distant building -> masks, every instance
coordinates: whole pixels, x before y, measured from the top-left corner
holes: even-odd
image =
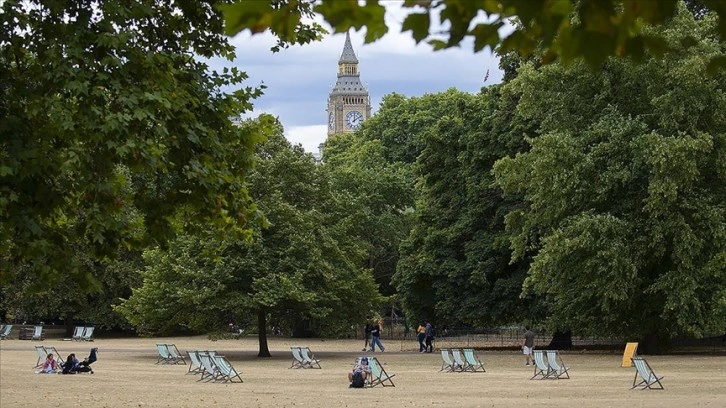
[[[365,120],[371,117],[371,107],[368,91],[360,81],[359,63],[352,46],[349,34],[347,32],[344,48],[338,63],[337,81],[328,98],[327,110],[328,136],[335,134],[355,132]]]

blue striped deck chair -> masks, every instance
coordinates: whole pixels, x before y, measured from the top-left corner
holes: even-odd
[[[212,358],[214,363],[219,371],[220,375],[218,376],[218,380],[223,380],[223,382],[236,382],[235,378],[239,380],[238,382],[241,383],[243,382],[240,373],[238,373],[229,361],[224,356],[214,355]]]
[[[557,350],[546,350],[547,357],[547,361],[552,370],[551,375],[556,379],[560,379],[562,378],[569,379],[570,377],[568,372],[569,368],[565,366],[563,361]]]
[[[42,366],[48,354],[44,346],[39,346],[35,345],[35,350],[38,356],[38,359],[35,366],[32,368],[37,368]]]
[[[315,357],[309,347],[301,347],[300,352],[303,359],[308,368],[316,368],[321,368],[320,364],[320,360]]]
[[[179,351],[175,344],[166,344],[170,357],[173,359],[174,364],[180,364],[178,363],[186,364],[186,361],[183,356]]]
[[[80,339],[80,340],[87,341],[94,341],[93,338],[93,334],[95,327],[93,326],[88,326],[86,327],[85,327],[82,335]]]
[[[0,339],[7,339],[9,336],[13,326],[12,324],[9,324],[5,326],[3,330],[0,334]]]
[[[84,326],[76,326],[74,330],[74,332],[72,336],[72,340],[76,341],[80,341],[82,338],[85,328]]]
[[[439,369],[440,372],[446,370],[446,372],[450,372],[454,371],[455,367],[455,363],[452,361],[451,356],[448,349],[441,348],[440,350],[442,358],[442,366],[440,370]]]
[[[645,359],[641,357],[633,357],[632,361],[636,369],[635,375],[631,389],[638,387],[642,389],[665,389],[660,381],[664,377],[658,377],[653,371]],[[639,374],[642,380],[637,382]]]
[[[176,364],[175,360],[170,353],[166,344],[156,344],[158,354],[157,359],[157,364]]]
[[[486,372],[482,362],[478,359],[474,353],[474,349],[469,348],[465,348],[463,351],[468,367],[472,367],[471,368],[473,372],[478,372],[480,368],[482,372]]]
[[[533,350],[534,363],[534,375],[529,379],[534,379],[541,376],[540,379],[551,378],[552,373],[552,369],[546,361],[544,355],[544,350]]]
[[[377,359],[374,357],[368,357],[368,360],[371,371],[370,380],[370,387],[374,387],[378,385],[382,385],[383,387],[390,386],[396,387],[392,380],[395,374],[391,375],[388,374]]]
[[[32,336],[31,340],[36,340],[40,341],[44,340],[44,338],[42,334],[43,330],[43,326],[39,325],[35,326],[34,327],[34,332]]]
[[[217,381],[220,377],[222,375],[218,367],[214,364],[213,360],[213,356],[208,353],[203,352],[199,352],[198,355],[203,368],[200,379],[196,382],[203,381],[207,382],[212,381]]]
[[[452,355],[455,365],[461,372],[468,371],[469,371],[469,368],[463,357],[462,358],[461,350],[459,349],[453,348],[455,349],[451,349]]]
[[[293,358],[292,365],[288,368],[306,368],[306,363],[301,353],[301,348],[299,347],[291,347],[291,351]]]
[[[202,364],[199,358],[198,351],[194,350],[191,351],[187,351],[188,356],[190,361],[190,364],[188,369],[187,374],[201,374],[203,370]]]

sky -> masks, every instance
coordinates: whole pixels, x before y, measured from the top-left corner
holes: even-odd
[[[293,144],[301,144],[306,151],[315,152],[327,136],[327,97],[337,79],[337,64],[345,44],[345,33],[332,34],[332,30],[321,21],[331,34],[325,36],[322,41],[301,46],[294,46],[273,54],[269,48],[277,43],[273,35],[267,33],[251,36],[248,31],[240,33],[230,41],[237,47],[237,57],[231,64],[250,75],[244,86],[265,85],[264,95],[253,102],[255,107],[246,117],[255,117],[261,113],[268,113],[278,117],[285,129],[285,135]],[[422,43],[416,45],[409,32],[401,33],[400,26],[405,14],[396,0],[387,3],[386,21],[390,31],[382,39],[370,44],[364,44],[365,31],[350,31],[352,45],[358,59],[361,82],[368,88],[373,115],[377,111],[384,96],[394,92],[411,98],[444,91],[452,87],[465,92],[478,93],[482,87],[501,82],[503,74],[498,67],[498,61],[489,48],[474,54],[471,40],[464,42],[461,47],[435,52],[428,44]]]

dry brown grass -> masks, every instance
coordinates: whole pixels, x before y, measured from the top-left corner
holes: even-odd
[[[513,351],[481,351],[477,353],[487,368],[487,373],[440,373],[441,359],[440,354],[419,354],[413,350],[414,343],[387,342],[388,352],[375,354],[390,374],[394,374],[396,388],[348,389],[346,376],[355,356],[362,354],[360,341],[349,340],[291,339],[272,338],[270,348],[274,356],[266,359],[257,358],[257,338],[211,341],[204,337],[179,338],[129,339],[100,339],[91,344],[47,339],[42,344],[55,346],[64,357],[73,351],[82,359],[91,347],[99,347],[99,360],[93,365],[95,374],[64,375],[36,375],[32,367],[38,358],[32,346],[37,342],[10,340],[0,342],[0,407],[25,406],[90,407],[279,407],[298,406],[353,407],[444,406],[451,407],[504,406],[601,407],[605,406],[652,407],[724,406],[726,402],[726,356],[651,356],[646,358],[657,374],[664,377],[665,390],[631,390],[634,368],[620,368],[621,354],[564,353],[562,358],[571,369],[571,380],[529,380],[533,369],[524,366],[523,356]],[[243,384],[199,383],[196,376],[187,375],[187,366],[157,365],[156,343],[174,343],[181,351],[213,349],[225,355],[243,375]],[[309,346],[321,361],[322,369],[288,369],[292,360],[288,348],[294,345]]]

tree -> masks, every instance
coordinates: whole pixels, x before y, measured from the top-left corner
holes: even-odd
[[[507,217],[515,258],[533,254],[533,262],[524,286],[525,292],[543,297],[550,307],[549,321],[555,326],[591,334],[641,337],[645,353],[663,350],[672,336],[680,334],[698,336],[722,330],[726,315],[726,234],[726,166],[726,120],[723,94],[726,84],[723,73],[707,79],[699,73],[723,48],[715,39],[716,20],[710,15],[697,20],[682,7],[676,16],[657,32],[673,47],[690,34],[700,39],[697,44],[659,59],[649,58],[640,65],[611,58],[597,75],[578,64],[568,68],[557,64],[536,69],[526,65],[509,85],[524,90],[517,111],[539,126],[540,135],[529,139],[531,150],[499,161],[495,166],[497,181],[508,194],[524,195],[526,206],[511,211]]]
[[[169,240],[177,229],[176,214],[186,212],[189,227],[212,228],[222,236],[245,236],[260,217],[250,203],[244,180],[253,157],[253,146],[264,129],[234,127],[229,118],[251,110],[251,101],[262,93],[263,87],[241,87],[247,75],[235,68],[214,72],[203,60],[211,58],[233,58],[235,52],[222,32],[223,23],[215,1],[154,1],[86,0],[71,2],[2,1],[0,47],[0,281],[11,282],[19,269],[30,278],[35,291],[70,277],[84,290],[98,290],[101,286],[75,257],[73,243],[88,242],[89,256],[97,261],[116,256],[119,249],[142,248]],[[325,31],[317,25],[294,24],[280,35],[300,44],[315,40]],[[147,185],[128,190],[126,185],[141,181]],[[291,44],[282,38],[274,50]],[[132,210],[136,217],[125,218],[120,215]],[[228,155],[230,145],[237,154]]]
[[[544,62],[559,60],[567,64],[582,59],[592,67],[599,67],[610,55],[641,60],[648,52],[662,54],[667,51],[681,48],[684,44],[671,44],[659,35],[644,29],[649,25],[662,25],[675,16],[679,0],[642,1],[608,0],[523,1],[519,0],[474,1],[444,0],[405,0],[402,6],[410,11],[402,23],[402,31],[410,31],[416,42],[427,41],[437,49],[456,47],[467,37],[473,38],[474,50],[479,51],[487,47],[503,52],[514,51],[523,56],[539,54]],[[270,28],[277,32],[291,31],[301,18],[300,2],[296,0],[281,0],[268,3],[239,1],[225,7],[226,31],[230,36],[248,28],[254,34]],[[345,32],[352,27],[359,29],[366,27],[366,42],[373,42],[389,32],[385,22],[385,7],[377,0],[367,0],[363,5],[356,1],[323,0],[305,8],[320,14],[337,32]],[[718,0],[689,1],[695,12],[703,13],[704,6],[719,16],[717,31],[721,42],[726,41],[726,2]],[[717,54],[708,61],[709,71],[726,68],[726,57]],[[507,36],[501,36],[499,31],[506,27],[513,28]],[[512,27],[512,19],[518,22]]]
[[[269,223],[265,228],[257,228],[251,241],[230,239],[220,242],[207,234],[182,236],[171,243],[168,251],[157,249],[146,253],[147,267],[144,273],[144,284],[134,290],[133,295],[118,308],[140,332],[151,334],[168,333],[185,327],[194,331],[217,330],[231,322],[246,322],[256,327],[260,342],[260,357],[270,357],[266,339],[268,317],[285,323],[292,329],[297,321],[307,321],[312,332],[323,335],[339,333],[377,308],[381,300],[369,270],[361,269],[363,253],[359,242],[350,234],[344,222],[339,222],[349,205],[331,190],[330,182],[311,157],[298,146],[292,147],[284,137],[279,122],[267,139],[256,151],[257,163],[254,171],[249,174],[250,193]],[[242,125],[256,127],[252,120]]]

